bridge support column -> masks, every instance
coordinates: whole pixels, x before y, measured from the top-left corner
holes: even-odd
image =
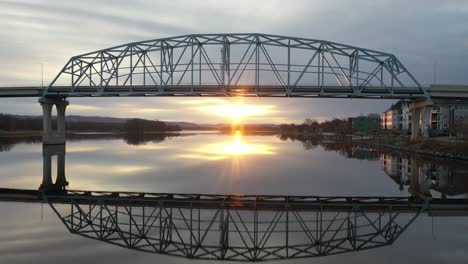
[[[421,162],[420,166],[419,167],[419,181],[420,193],[424,195],[426,197],[431,197],[430,190],[430,186],[431,182],[429,176],[429,164],[426,162]]]
[[[47,98],[43,97],[38,100],[43,109],[43,134],[42,136],[43,144],[65,144],[65,112],[66,108],[69,103],[63,98]],[[57,128],[54,132],[52,125],[52,110],[55,104],[57,112]]]
[[[429,138],[430,127],[430,123],[431,117],[430,118],[431,112],[431,107],[427,107],[427,106],[423,108],[421,112],[422,112],[421,125],[421,133],[425,140]]]
[[[55,145],[47,145],[43,144],[43,179],[39,189],[49,192],[57,192],[64,191],[68,183],[65,176],[65,144]],[[56,167],[57,168],[52,168],[52,159],[55,155],[57,158]],[[56,169],[56,177],[55,182],[53,182],[52,175],[52,170]]]
[[[421,192],[420,177],[420,172],[421,174],[420,168],[420,164],[418,160],[414,158],[411,158],[411,172],[409,176],[410,185],[408,189],[409,193],[418,198],[424,198],[424,194]]]
[[[412,113],[411,126],[411,140],[416,140],[421,134],[426,140],[429,136],[430,124],[430,119],[431,111],[433,104],[434,104],[432,100],[427,100],[421,101],[414,102],[410,104],[410,109]]]
[[[420,109],[418,108],[414,108],[416,109],[412,109],[412,113],[411,128],[411,140],[415,140],[418,138],[420,131]]]

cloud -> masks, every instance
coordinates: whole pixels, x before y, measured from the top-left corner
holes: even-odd
[[[385,1],[365,0],[354,1],[338,0],[334,1],[296,0],[293,4],[278,0],[238,1],[217,0],[201,1],[178,0],[168,1],[94,1],[90,0],[72,1],[47,0],[41,1],[25,0],[17,1],[5,0],[0,2],[0,56],[2,60],[0,67],[0,85],[39,85],[41,81],[40,62],[44,64],[44,79],[46,84],[52,80],[71,56],[129,42],[193,33],[258,32],[329,40],[394,53],[423,85],[429,85],[433,79],[433,65],[437,60],[437,83],[468,84],[468,39],[468,1],[406,0]],[[237,103],[225,98],[194,98],[182,99],[104,98],[100,99],[71,99],[70,113],[79,114],[95,113],[101,115],[199,121],[224,122],[226,117],[209,115],[206,111],[189,108]],[[302,120],[306,117],[329,117],[382,111],[392,102],[386,101],[356,101],[317,99],[308,100],[276,99],[262,101],[245,99],[244,104],[274,105],[277,112],[271,112],[268,117],[295,120]],[[37,100],[15,99],[0,99],[0,112],[39,115]],[[260,120],[264,117],[248,117],[251,121]],[[75,102],[81,105],[74,107]]]
[[[230,117],[234,119],[239,119],[243,118],[250,117],[266,116],[271,115],[276,112],[276,106],[272,105],[260,105],[238,104],[221,104],[217,105],[209,105],[194,107],[191,109],[204,112],[207,114],[223,116],[224,117]]]
[[[103,109],[97,106],[89,105],[74,104],[70,104],[69,109],[70,110],[74,111],[78,111],[83,112],[81,111],[87,112],[91,112],[99,110],[101,110]]]
[[[190,99],[180,100],[176,103],[187,105],[195,105],[214,104],[223,104],[228,102],[229,101],[225,99],[211,98],[198,98],[194,99]]]
[[[130,109],[126,112],[138,114],[144,114],[157,113],[169,111],[168,109],[164,109],[150,108],[140,108],[138,109]]]

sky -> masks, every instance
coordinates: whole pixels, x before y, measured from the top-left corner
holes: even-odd
[[[427,86],[435,82],[439,84],[468,84],[468,0],[394,0],[390,1],[376,0],[333,0],[329,1],[295,0],[288,1],[262,0],[250,1],[246,0],[228,1],[221,0],[195,1],[182,0],[160,1],[125,1],[121,0],[105,1],[88,0],[76,1],[48,0],[0,0],[0,86],[12,86],[41,85],[41,64],[43,68],[44,85],[50,83],[71,56],[130,42],[195,33],[256,32],[327,40],[392,53],[396,55],[421,84]],[[202,98],[71,98],[66,114],[123,117],[136,117],[174,121],[179,120],[203,123],[228,123],[244,114],[243,122],[254,123],[279,123],[300,122],[306,118],[312,118],[320,121],[333,118],[341,118],[385,110],[393,101],[385,100],[333,99],[290,99],[244,98],[236,99]],[[41,110],[36,98],[16,99],[0,99],[0,113],[39,115]]]

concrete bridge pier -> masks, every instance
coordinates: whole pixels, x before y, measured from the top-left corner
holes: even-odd
[[[426,100],[413,102],[409,105],[412,114],[411,119],[411,140],[416,140],[421,136],[425,139],[429,138],[431,111],[433,104],[433,100]]]
[[[430,190],[431,186],[431,182],[429,166],[428,162],[422,162],[419,167],[419,179],[420,193],[424,194],[426,198],[427,197],[431,197]]]
[[[424,199],[432,196],[431,195],[430,190],[431,186],[429,170],[429,164],[420,160],[411,157],[411,172],[409,176],[410,186],[408,190],[411,194]]]
[[[430,114],[431,116],[431,110],[432,106],[425,106],[421,111],[421,133],[424,139],[428,139],[431,126],[430,125],[431,119]]]
[[[420,114],[421,110],[419,108],[415,108],[410,111],[412,111],[411,130],[411,140],[415,140],[419,137],[420,129]]]
[[[43,110],[43,133],[42,138],[43,144],[47,145],[60,144],[65,144],[65,112],[66,108],[69,103],[65,98],[49,98],[43,97],[38,100]],[[57,112],[57,127],[54,131],[52,124],[52,110],[55,105]]]
[[[43,145],[43,179],[39,189],[49,192],[57,192],[64,191],[68,183],[65,176],[65,144],[58,145]],[[57,157],[56,168],[56,178],[54,183],[52,177],[52,172],[54,168],[52,168],[52,159],[55,155]]]

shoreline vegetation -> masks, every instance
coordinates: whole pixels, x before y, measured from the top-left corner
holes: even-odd
[[[430,140],[419,139],[415,141],[411,141],[407,136],[394,136],[372,135],[370,136],[371,145],[380,144],[380,148],[395,150],[418,154],[420,155],[436,157],[448,159],[454,159],[468,161],[468,142],[460,140],[449,140],[446,138],[440,139],[428,139]],[[365,138],[364,142],[370,140]],[[360,141],[357,138],[354,142]]]

